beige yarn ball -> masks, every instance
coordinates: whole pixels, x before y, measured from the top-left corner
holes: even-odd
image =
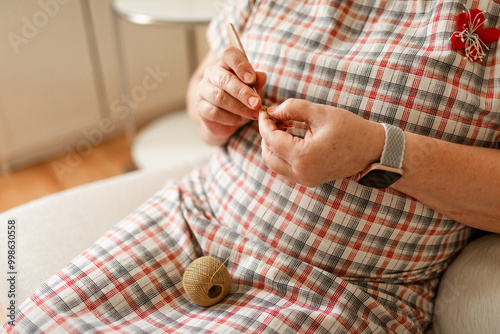
[[[225,265],[217,259],[209,256],[204,256],[193,261],[187,268],[183,276],[183,286],[189,298],[195,303],[201,306],[206,307],[219,303],[228,294],[231,283],[231,277]]]

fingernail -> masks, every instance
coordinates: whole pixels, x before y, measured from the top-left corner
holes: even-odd
[[[259,103],[259,99],[255,97],[250,97],[248,101],[249,104],[251,108],[255,108],[257,107]]]
[[[253,74],[249,72],[246,72],[244,75],[244,81],[248,84],[253,84],[255,80]]]

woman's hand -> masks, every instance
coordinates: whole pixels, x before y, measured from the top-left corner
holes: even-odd
[[[373,163],[380,160],[385,138],[384,129],[382,125],[364,119],[346,110],[314,103],[303,100],[290,99],[276,107],[269,107],[268,112],[275,118],[281,121],[296,121],[305,122],[309,128],[304,138],[295,137],[291,134],[279,129],[266,113],[262,112],[259,119],[259,127],[262,138],[262,150],[263,160],[266,165],[276,172],[295,182],[313,187],[326,182],[354,175]]]
[[[221,58],[217,59],[214,54],[210,54],[204,61],[191,80],[188,96],[188,110],[191,116],[197,123],[202,137],[208,144],[220,145],[226,143],[228,139],[237,129],[251,120],[257,120],[262,101],[262,97],[252,89],[253,84],[258,91],[265,85],[266,77],[264,73],[255,71],[242,52],[233,47],[228,47],[223,53]]]
[[[273,170],[291,180],[309,186],[316,186],[325,182],[353,175],[365,168],[373,162],[380,161],[385,139],[383,125],[366,120],[345,110],[300,100],[288,100],[277,107],[267,108],[271,115],[278,120],[287,120],[304,121],[310,128],[303,140],[279,129],[266,113],[262,112],[259,119],[260,132],[262,136],[262,153],[264,162]],[[393,184],[392,188],[413,197],[442,214],[468,226],[494,232],[500,234],[500,167],[500,150],[462,145],[423,136],[405,131],[405,150],[402,168],[404,172],[402,178]]]

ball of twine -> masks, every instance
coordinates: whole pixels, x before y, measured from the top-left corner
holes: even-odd
[[[231,277],[227,269],[222,262],[215,258],[206,256],[194,260],[187,268],[183,276],[183,286],[189,298],[195,303],[201,306],[206,307],[211,306],[219,302],[228,294],[231,283]]]

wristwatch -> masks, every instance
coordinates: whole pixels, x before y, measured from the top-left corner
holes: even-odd
[[[403,173],[402,166],[405,147],[405,138],[403,130],[395,126],[383,123],[382,124],[385,130],[385,142],[380,162],[371,164],[371,165],[361,172],[357,174],[357,182],[363,185],[381,189],[389,187],[402,177]]]

